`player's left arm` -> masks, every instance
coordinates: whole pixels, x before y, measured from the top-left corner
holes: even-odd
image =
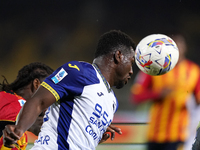
[[[152,77],[149,75],[141,71],[138,72],[140,73],[138,73],[136,78],[135,79],[134,83],[131,88],[130,97],[130,101],[134,103],[135,104],[139,104],[151,99],[152,100],[156,100],[160,98],[160,93],[156,92],[152,90]]]

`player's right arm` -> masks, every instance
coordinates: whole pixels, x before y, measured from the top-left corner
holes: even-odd
[[[30,100],[25,103],[22,112],[19,117],[18,123],[15,125],[7,125],[4,130],[3,132],[4,136],[4,145],[11,148],[15,147],[12,144],[16,143],[17,139],[18,141],[23,134],[23,133],[31,127],[41,112],[57,101],[64,96],[67,97],[71,92],[71,96],[75,96],[81,94],[82,90],[86,83],[85,82],[84,70],[82,66],[82,63],[75,61],[71,61],[61,66],[42,82],[40,86],[36,92]],[[90,78],[90,80],[94,80],[94,78]],[[90,69],[93,68],[90,64]],[[89,81],[92,82],[94,81]]]
[[[49,107],[52,104],[56,101],[56,99],[52,93],[47,89],[42,86],[40,86],[36,92],[30,100],[25,103],[21,114],[19,117],[18,123],[15,125],[7,125],[3,131],[4,144],[5,146],[10,148],[14,148],[14,145],[11,145],[17,142],[23,134],[24,132],[30,128],[42,111]]]

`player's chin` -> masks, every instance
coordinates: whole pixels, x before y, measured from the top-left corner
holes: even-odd
[[[120,82],[116,87],[116,89],[120,89],[124,87],[125,84],[127,84],[127,82]]]

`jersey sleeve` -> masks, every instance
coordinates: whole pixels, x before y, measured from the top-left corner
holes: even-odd
[[[132,84],[130,98],[131,102],[136,103],[140,103],[145,101],[149,99],[156,99],[159,95],[159,93],[153,92],[151,88],[152,84],[152,80],[151,76],[140,71],[137,75],[133,85]]]
[[[99,81],[96,76],[96,73],[94,69],[91,64],[76,61],[72,61],[65,64],[58,68],[55,72],[45,79],[43,83],[41,85],[49,90],[55,97],[57,101],[62,98],[65,97],[72,97],[80,95],[82,93],[84,86],[91,84],[98,83]]]

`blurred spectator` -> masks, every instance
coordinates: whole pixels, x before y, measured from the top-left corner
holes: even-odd
[[[135,81],[131,89],[131,100],[134,104],[138,104],[143,102],[147,100],[152,100],[152,104],[150,109],[149,124],[147,137],[148,145],[147,144],[148,150],[178,150],[183,149],[184,142],[188,139],[189,133],[188,127],[190,120],[189,113],[187,107],[187,103],[193,93],[197,103],[200,103],[200,70],[198,65],[189,60],[185,58],[186,49],[187,49],[185,40],[183,36],[179,34],[172,36],[179,49],[179,60],[177,64],[174,69],[167,73],[163,75],[159,76],[151,76],[144,73],[140,71],[137,76]]]
[[[54,71],[48,66],[42,63],[36,62],[25,66],[21,69],[19,70],[18,75],[16,79],[13,83],[9,84],[8,83],[5,77],[2,83],[0,83],[0,149],[2,150],[6,150],[9,148],[5,148],[3,144],[3,135],[2,131],[8,123],[9,124],[15,124],[17,117],[17,116],[26,100],[29,100],[34,93],[37,89],[42,81]],[[34,134],[38,135],[41,126],[43,122],[44,111],[37,119],[30,129],[28,130]],[[25,133],[12,150],[25,150],[25,149],[27,145],[27,134]]]

